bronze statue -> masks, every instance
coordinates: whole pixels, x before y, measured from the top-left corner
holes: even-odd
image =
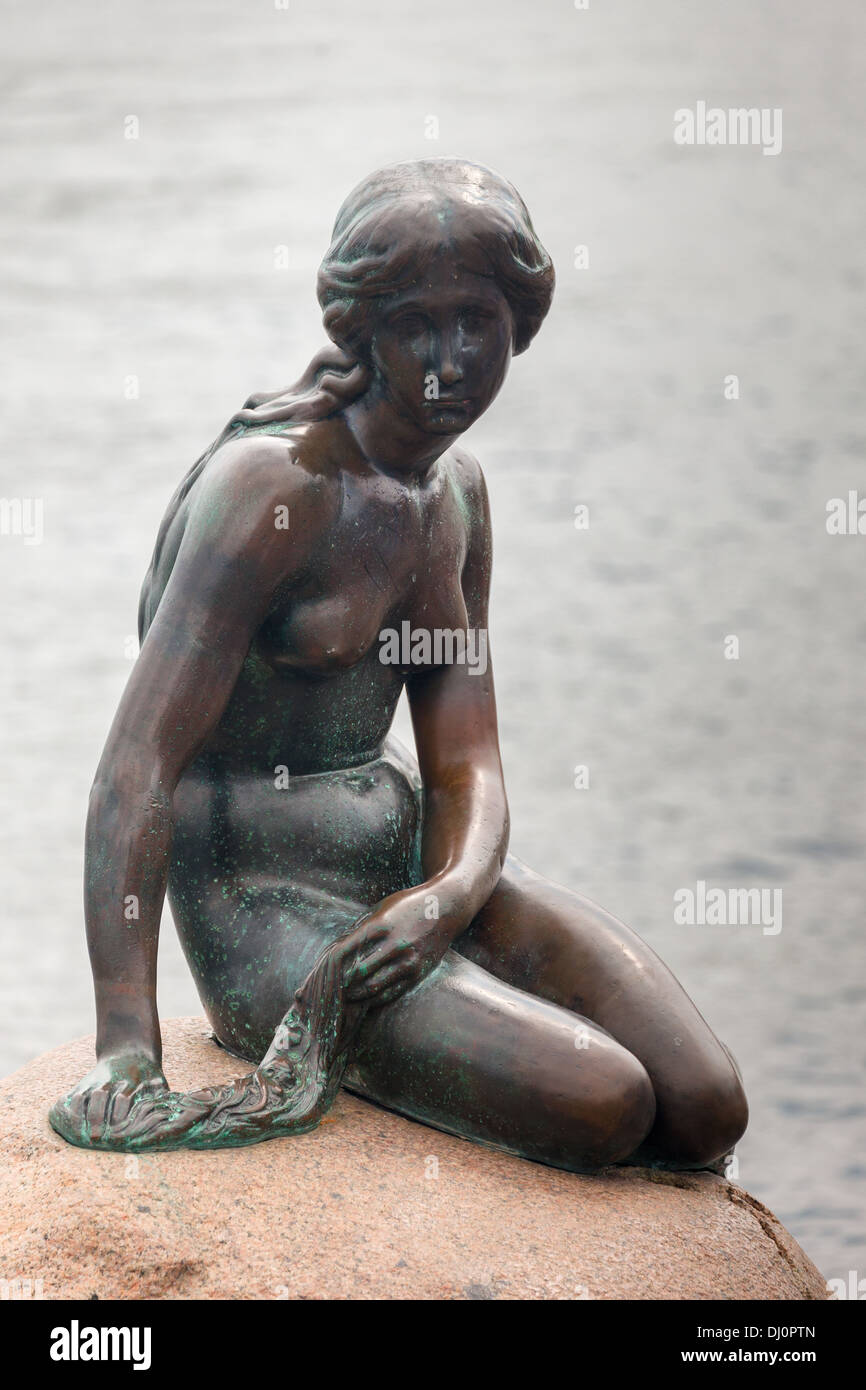
[[[550,307],[555,272],[515,188],[487,168],[449,157],[397,164],[367,177],[343,203],[317,284],[331,342],[293,388],[249,400],[179,486],[161,527],[139,609],[142,645],[95,777],[86,832],[86,919],[97,1006],[97,1066],[50,1114],[55,1129],[76,1145],[132,1150],[241,1144],[312,1128],[343,1085],[427,1124],[556,1166],[583,1171],[618,1161],[698,1168],[719,1159],[744,1132],[748,1112],[737,1065],[666,967],[634,932],[579,894],[546,881],[508,854],[508,818],[486,637],[491,541],[484,476],[458,439],[498,395],[513,354],[526,350]],[[184,950],[218,1042],[257,1069],[231,1086],[184,1095],[170,1091],[162,1070],[155,990],[158,927],[166,886]],[[418,765],[388,734],[404,685],[413,717]]]

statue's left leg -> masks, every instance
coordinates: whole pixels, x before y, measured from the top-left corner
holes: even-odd
[[[510,855],[498,886],[468,930],[455,943],[454,949],[510,984],[572,1010],[602,1027],[644,1065],[654,1088],[657,1107],[655,1125],[634,1159],[700,1167],[728,1152],[746,1129],[748,1109],[738,1067],[671,972],[635,932],[591,901],[534,873]]]

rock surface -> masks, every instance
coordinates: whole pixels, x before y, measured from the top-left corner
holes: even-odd
[[[719,1176],[613,1169],[592,1178],[546,1168],[428,1129],[343,1092],[325,1122],[310,1135],[268,1142],[248,1149],[133,1157],[74,1149],[53,1133],[45,1118],[49,1105],[92,1065],[92,1039],[86,1037],[40,1057],[0,1083],[0,1280],[40,1281],[44,1299],[161,1299],[403,1299],[826,1299],[825,1281],[795,1241],[761,1203]],[[204,1019],[176,1019],[163,1025],[167,1076],[175,1088],[227,1081],[244,1067],[215,1046]]]

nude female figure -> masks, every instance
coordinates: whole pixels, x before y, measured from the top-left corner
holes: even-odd
[[[576,892],[548,882],[508,854],[508,812],[500,759],[492,673],[455,662],[391,665],[380,659],[383,629],[486,631],[491,559],[490,523],[483,473],[458,439],[495,399],[513,355],[526,349],[550,306],[554,271],[514,187],[489,170],[458,159],[433,159],[393,166],[371,175],[346,199],[318,279],[325,328],[333,342],[287,392],[252,398],[180,485],[163,523],[140,603],[141,652],[121,701],[95,780],[87,825],[86,919],[97,1006],[97,1067],[52,1111],[52,1124],[75,1143],[111,1146],[143,1098],[167,1097],[155,998],[158,927],[166,886],[184,949],[217,1040],[240,1058],[261,1061],[298,987],[326,952],[328,1028],[353,1032],[344,1083],[362,1095],[430,1125],[575,1171],[623,1161],[699,1168],[729,1151],[745,1130],[747,1107],[737,1067],[672,974],[633,931]],[[388,735],[404,684],[413,719],[418,765]],[[267,1137],[270,1116],[263,1100],[258,1137]],[[123,912],[133,894],[139,916]]]

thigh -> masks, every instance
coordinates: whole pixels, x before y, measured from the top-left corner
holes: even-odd
[[[593,1168],[633,1153],[653,1124],[655,1102],[649,1079],[639,1061],[603,1030],[563,1008],[511,986],[451,950],[434,972],[419,986],[395,1002],[367,1015],[344,1083],[350,1089],[413,1118],[468,1138],[487,1142],[529,1158],[572,1169]]]
[[[747,1111],[740,1079],[730,1056],[676,978],[638,934],[589,899],[548,881],[510,855],[498,886],[469,929],[454,943],[457,951],[508,983],[592,1019],[640,1060],[651,1078],[657,1099],[657,1121],[653,1136],[661,1147],[695,1162],[722,1152],[739,1138],[745,1126]]]

